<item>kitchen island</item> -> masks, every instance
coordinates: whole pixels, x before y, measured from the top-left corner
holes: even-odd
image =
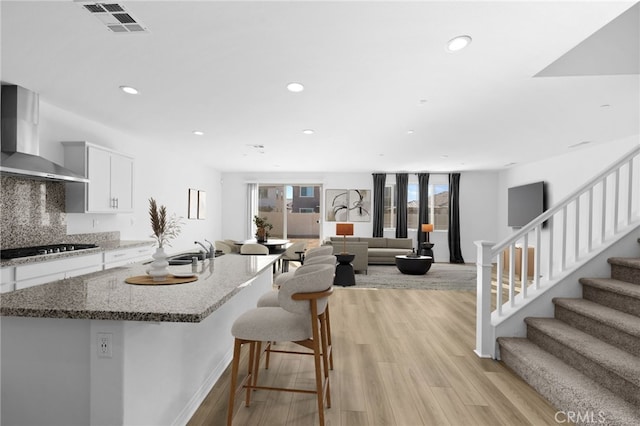
[[[278,255],[260,256],[226,255],[199,263],[196,269],[198,280],[192,283],[168,285],[133,285],[123,282],[127,277],[143,275],[148,265],[136,264],[58,281],[4,294],[0,303],[1,324],[2,424],[54,425],[156,425],[185,424],[231,360],[233,339],[230,333],[231,324],[239,314],[255,306],[256,300],[272,287],[271,265],[278,259]],[[174,272],[192,272],[192,266],[169,267]],[[104,351],[105,338],[108,349]]]

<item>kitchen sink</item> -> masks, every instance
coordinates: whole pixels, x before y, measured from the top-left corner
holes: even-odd
[[[184,253],[171,256],[167,258],[169,265],[186,265],[192,263],[192,258],[196,257],[198,261],[204,260],[207,255],[203,252],[194,252],[192,253]],[[214,254],[216,258],[224,254],[220,252],[216,252]]]
[[[184,253],[168,257],[167,260],[169,263],[169,265],[186,265],[192,263],[192,258],[195,257],[200,261],[205,259],[205,253],[201,252],[195,252],[191,253]]]

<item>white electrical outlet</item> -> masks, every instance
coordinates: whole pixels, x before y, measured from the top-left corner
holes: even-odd
[[[112,353],[112,349],[113,333],[99,332],[97,335],[97,354],[99,358],[112,358],[113,354]]]

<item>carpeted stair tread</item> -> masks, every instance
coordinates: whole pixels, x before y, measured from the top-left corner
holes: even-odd
[[[502,351],[507,352],[513,356],[514,360],[505,353],[504,358],[507,365],[553,404],[559,410],[579,412],[584,413],[591,412],[598,413],[603,412],[607,425],[635,425],[640,424],[640,410],[632,404],[624,400],[551,354],[527,339],[499,337],[498,342]]]
[[[609,278],[580,278],[580,284],[616,293],[629,297],[640,300],[640,285]]]
[[[585,299],[565,298],[554,298],[553,303],[584,316],[594,319],[607,325],[625,332],[630,335],[640,338],[640,317],[639,317],[610,308]]]
[[[602,367],[636,386],[640,386],[640,358],[600,340],[590,335],[570,326],[565,323],[554,318],[526,318],[525,321],[529,327],[533,327],[546,335],[596,363]]]
[[[608,259],[608,263],[613,265],[617,265],[624,266],[632,268],[640,269],[640,258],[630,258],[616,257],[612,257]]]

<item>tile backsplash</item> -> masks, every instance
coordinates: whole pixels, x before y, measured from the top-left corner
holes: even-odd
[[[31,179],[9,176],[1,176],[0,185],[0,221],[1,225],[0,248],[12,248],[61,243],[66,237],[65,190],[64,183]]]
[[[38,180],[2,175],[0,179],[0,249],[4,249],[63,243],[92,243],[102,241],[120,240],[120,232],[108,232],[93,234],[85,234],[67,235],[67,231],[65,207],[65,184],[61,182]]]

